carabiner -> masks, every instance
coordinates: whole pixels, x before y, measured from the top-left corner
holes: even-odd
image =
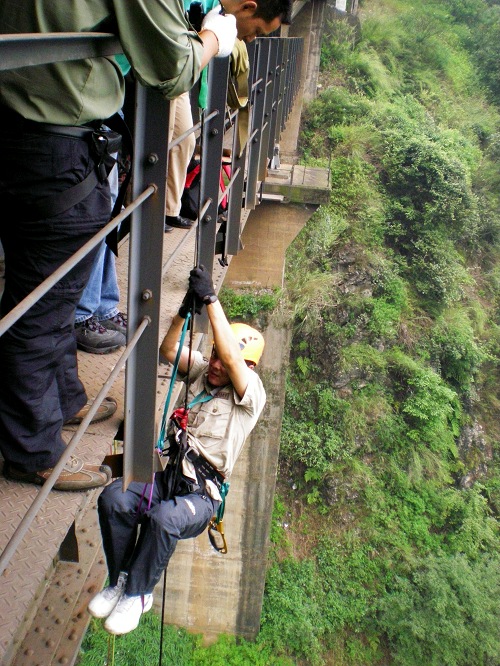
[[[210,542],[213,548],[218,552],[225,555],[228,551],[227,545],[224,532],[223,521],[221,520],[217,522],[215,515],[211,520],[208,527],[208,534]],[[215,532],[217,532],[222,540],[222,546],[218,545],[216,539]]]

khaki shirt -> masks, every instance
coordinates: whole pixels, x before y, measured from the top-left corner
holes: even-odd
[[[203,46],[202,42],[185,17],[182,0],[1,0],[0,5],[0,34],[61,32],[112,32],[119,37],[125,54],[139,82],[146,86],[157,89],[170,99],[190,90],[199,77]],[[15,69],[0,73],[0,104],[15,110],[24,117],[36,121],[67,125],[81,125],[91,121],[109,118],[122,107],[124,99],[124,77],[114,56],[109,56]]]
[[[239,397],[230,384],[214,391],[214,397],[207,402],[195,404],[190,410],[188,418],[188,443],[211,463],[227,480],[248,436],[253,429],[262,411],[266,401],[266,394],[261,380],[255,371],[250,371],[248,385],[243,398]],[[199,352],[194,352],[194,360],[190,375],[188,403],[205,389],[210,393],[211,388],[206,379],[208,363]],[[190,462],[185,459],[183,473],[196,479],[194,468]],[[210,483],[209,491],[212,497],[219,499],[217,489]],[[178,407],[184,403],[184,391],[180,392]]]

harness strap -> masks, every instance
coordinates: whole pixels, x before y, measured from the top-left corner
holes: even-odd
[[[20,212],[22,216],[32,220],[54,217],[68,210],[82,201],[94,190],[99,181],[95,168],[93,169],[84,180],[68,189],[41,199],[31,204],[20,203],[16,202],[16,209]]]

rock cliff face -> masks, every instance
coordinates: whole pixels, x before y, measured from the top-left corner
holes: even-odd
[[[464,427],[458,439],[458,447],[460,458],[464,465],[465,470],[465,474],[460,478],[459,483],[461,488],[469,488],[479,479],[487,473],[488,469],[488,462],[492,460],[493,455],[492,448],[486,443],[482,426],[477,422],[472,425]]]

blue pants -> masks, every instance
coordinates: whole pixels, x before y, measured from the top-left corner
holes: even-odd
[[[126,491],[122,493],[122,480],[118,479],[104,489],[98,499],[98,509],[103,545],[109,572],[110,585],[116,585],[120,571],[128,571],[126,594],[131,595],[150,594],[160,579],[162,572],[166,568],[179,540],[195,537],[204,531],[213,515],[217,512],[220,503],[207,496],[195,493],[177,496],[170,500],[165,500],[165,491],[162,472],[155,474],[150,510],[146,510],[152,485],[148,484],[140,507],[144,484],[136,482],[131,483]],[[137,541],[138,525],[140,524],[140,534]]]
[[[95,315],[100,322],[113,317],[118,313],[118,305],[120,296],[115,265],[115,256],[108,246],[103,242],[95,259],[88,282],[76,309],[75,324],[80,323]]]
[[[56,465],[65,447],[61,432],[64,421],[75,415],[86,402],[85,390],[78,377],[74,323],[75,309],[88,279],[97,250],[94,250],[74,268],[0,338],[0,449],[5,459],[27,471],[42,470]],[[19,116],[19,123],[0,124],[0,194],[7,203],[0,218],[0,239],[4,247],[6,264],[5,289],[0,306],[2,317],[8,312],[109,221],[110,201],[108,182],[100,183],[81,203],[50,219],[27,220],[19,212],[23,205],[68,188],[84,179],[95,166],[86,140],[38,133],[32,127],[26,128]]]

